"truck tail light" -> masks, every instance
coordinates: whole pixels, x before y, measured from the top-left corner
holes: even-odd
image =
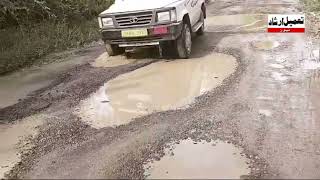
[[[156,35],[168,34],[168,27],[166,26],[162,26],[158,27],[155,27],[153,30],[153,34]]]

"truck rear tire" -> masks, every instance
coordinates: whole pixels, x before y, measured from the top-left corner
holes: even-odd
[[[189,58],[191,53],[192,45],[192,34],[190,26],[186,23],[183,24],[182,32],[178,39],[176,40],[175,41],[175,50],[178,57],[178,58],[185,59]]]
[[[114,56],[124,53],[125,49],[124,51],[124,48],[120,48],[118,45],[106,44],[105,44],[106,46],[106,50],[109,56]]]

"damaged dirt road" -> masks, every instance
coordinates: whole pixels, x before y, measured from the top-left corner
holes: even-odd
[[[78,51],[69,56],[66,61],[1,77],[0,131],[0,177],[15,178],[320,178],[320,114],[319,45],[309,34],[266,34],[267,14],[303,12],[298,0],[263,0],[259,1],[247,0],[215,0],[208,5],[207,29],[204,36],[194,38],[192,57],[187,60],[158,59],[152,51],[139,53],[128,59],[122,56],[109,57],[103,52],[103,46],[97,46]]]

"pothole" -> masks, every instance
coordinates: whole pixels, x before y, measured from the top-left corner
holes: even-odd
[[[31,148],[30,144],[29,139],[37,135],[37,127],[41,126],[44,122],[43,120],[44,118],[41,114],[36,116],[32,116],[16,122],[13,124],[1,124],[0,127],[0,179],[5,177],[3,176],[14,167],[14,165],[20,161],[20,154],[22,151],[26,151]]]
[[[235,15],[231,15],[213,16],[209,17],[206,19],[206,23],[208,31],[214,31],[212,32],[219,31],[223,31],[227,32],[232,31],[238,31],[242,30],[247,31],[254,31],[266,28],[266,17],[263,15],[240,14],[239,14]]]
[[[288,80],[288,77],[282,73],[278,72],[272,72],[271,75],[272,78],[277,81],[284,81]]]
[[[230,13],[228,14],[233,13],[236,14],[234,13],[239,12],[244,8],[242,6],[232,6],[228,7],[221,10],[225,13],[222,14],[225,14]],[[216,12],[211,12],[214,13]]]
[[[143,63],[147,61],[151,61],[151,59],[140,59],[128,58],[124,55],[114,56],[109,56],[108,53],[102,53],[97,59],[91,63],[90,62],[91,66],[96,67],[104,67],[104,68],[121,66],[124,65],[131,64],[136,63],[134,64]]]
[[[239,14],[237,15],[228,15],[214,16],[208,17],[208,19],[206,21],[207,25],[243,25],[250,24],[258,20],[255,17],[255,16],[247,14]]]
[[[250,173],[249,165],[250,160],[246,158],[244,154],[242,154],[243,149],[238,148],[231,144],[226,143],[222,141],[217,141],[213,143],[209,143],[205,141],[197,142],[187,139],[165,150],[165,156],[160,159],[160,161],[151,161],[144,165],[145,172],[144,174],[146,178],[151,179],[238,179],[244,176],[248,176]]]
[[[272,63],[274,64],[269,64],[269,67],[271,67],[275,69],[282,69],[286,67],[280,64],[278,64]]]
[[[164,62],[164,61],[155,63],[120,76],[108,82],[95,93],[85,100],[81,102],[75,113],[83,120],[95,128],[101,128],[111,126],[117,126],[129,123],[134,118],[152,113],[156,111],[163,111],[186,107],[194,101],[196,97],[215,88],[221,84],[223,80],[233,73],[237,66],[237,61],[233,56],[217,53],[213,53],[201,58],[179,60]]]
[[[265,51],[272,50],[280,46],[280,42],[276,41],[266,40],[268,41],[257,41],[252,43],[253,48],[256,48],[254,49]]]

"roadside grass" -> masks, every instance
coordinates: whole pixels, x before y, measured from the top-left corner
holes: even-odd
[[[55,23],[53,22],[42,22],[32,26],[20,28],[18,27],[13,27],[8,29],[0,30],[0,74],[7,73],[32,64],[40,58],[50,53],[65,50],[69,48],[75,48],[80,47],[87,43],[98,40],[100,36],[97,20],[87,20],[76,24],[70,24],[62,22]]]

